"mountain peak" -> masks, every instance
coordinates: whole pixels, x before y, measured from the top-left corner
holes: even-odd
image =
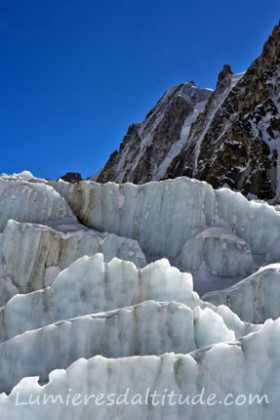
[[[218,76],[217,84],[216,85],[216,89],[218,89],[221,87],[222,89],[226,86],[230,84],[233,73],[231,68],[230,65],[226,64],[225,64],[222,69]]]
[[[266,62],[266,64],[272,65],[279,64],[280,58],[280,21],[274,28],[266,43],[264,45],[260,59],[261,60]]]
[[[143,122],[137,125],[133,133],[128,132],[118,152],[114,154],[100,173],[96,181],[103,182],[109,181],[124,182],[128,181],[140,184],[148,181],[185,176],[206,181],[216,188],[225,186],[242,192],[244,196],[280,200],[280,104],[280,27],[278,23],[265,44],[262,53],[244,73],[234,74],[229,64],[225,64],[219,74],[215,91],[198,87],[191,81],[168,89]]]

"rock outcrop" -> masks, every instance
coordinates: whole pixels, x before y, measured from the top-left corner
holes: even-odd
[[[155,106],[148,114],[142,123],[131,125],[120,147],[119,152],[115,151],[112,155],[102,171],[98,174],[97,178],[98,182],[104,182],[111,181],[124,182],[129,181],[137,184],[156,179],[160,179],[165,175],[166,171],[172,160],[180,151],[184,144],[185,136],[182,134],[189,131],[191,123],[195,120],[197,116],[203,109],[212,92],[212,90],[197,88],[192,81],[169,89]]]
[[[259,58],[255,60],[245,73],[233,74],[229,65],[225,65],[218,77],[216,89],[212,92],[206,89],[196,88],[192,82],[169,89],[163,97],[142,123],[131,126],[118,152],[114,152],[101,172],[97,175],[97,181],[104,182],[109,181],[143,183],[148,181],[179,177],[183,175],[201,180],[205,180],[216,188],[224,186],[240,191],[246,196],[279,201],[280,195],[280,27],[278,23],[265,45]]]

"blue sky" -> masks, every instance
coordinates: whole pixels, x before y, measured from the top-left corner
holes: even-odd
[[[106,162],[111,152],[117,149],[130,124],[141,120],[169,86],[192,80],[200,86],[213,88],[223,64],[230,64],[234,72],[244,71],[260,53],[263,45],[280,17],[279,0],[136,0],[0,0],[0,146],[0,172],[12,173],[28,169],[37,176],[55,179],[69,170],[79,172],[85,177],[92,175]]]

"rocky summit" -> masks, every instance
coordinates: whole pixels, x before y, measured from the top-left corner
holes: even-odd
[[[213,91],[195,86],[193,81],[169,89],[141,123],[131,125],[119,149],[112,154],[104,167],[95,178],[99,182],[113,181],[118,182],[128,181],[139,184],[150,181],[185,176],[207,181],[216,188],[225,186],[242,193],[249,198],[259,198],[278,202],[280,197],[280,28],[279,22],[264,46],[261,54],[244,73],[234,74],[229,65],[225,65],[218,77],[216,89]]]

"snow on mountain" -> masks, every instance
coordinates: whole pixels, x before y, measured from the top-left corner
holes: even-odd
[[[273,200],[277,203],[280,199],[280,78],[280,24],[277,24],[259,56],[245,73],[233,74],[229,65],[225,65],[218,77],[217,87],[214,91],[196,87],[192,82],[170,88],[142,123],[131,125],[118,151],[114,152],[104,167],[94,179],[100,182],[112,181],[117,182],[128,181],[139,184],[149,181],[186,176],[206,181],[216,188],[226,186],[242,192],[245,196]]]

